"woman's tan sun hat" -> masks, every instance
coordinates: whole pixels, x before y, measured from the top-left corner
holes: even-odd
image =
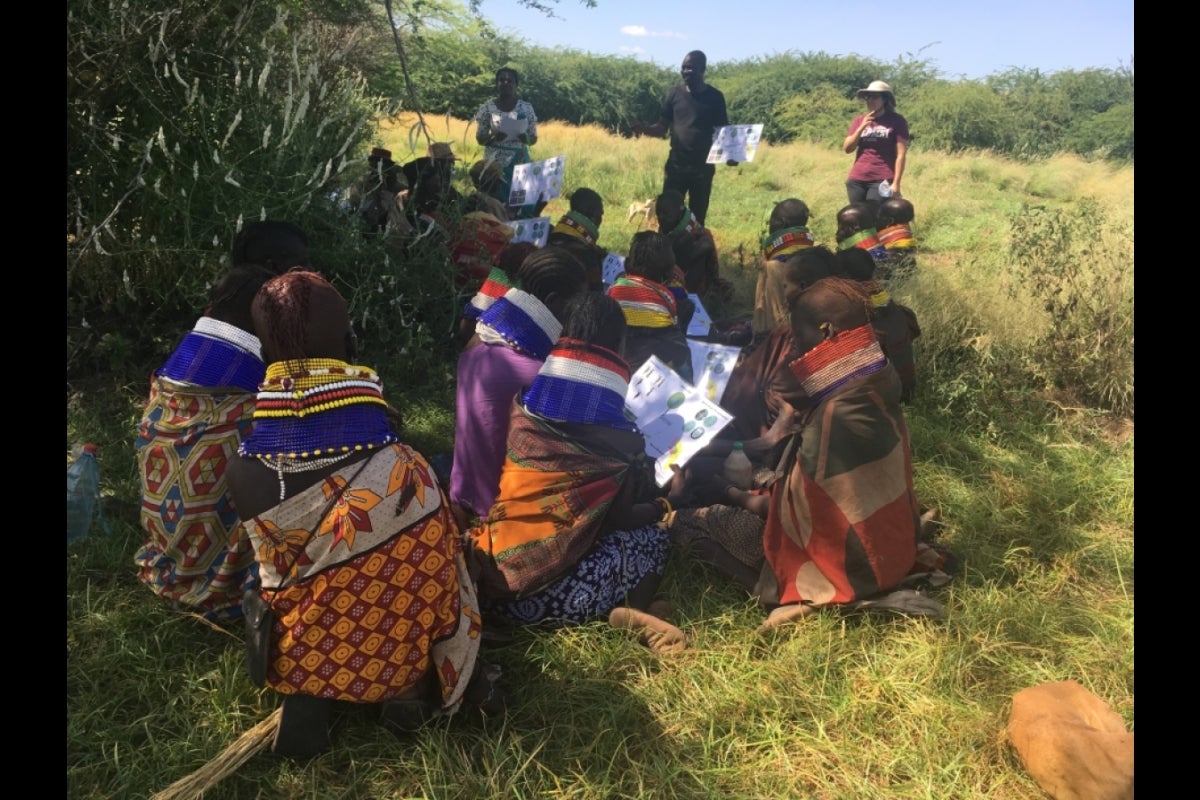
[[[860,99],[864,93],[881,93],[886,94],[894,98],[894,94],[889,84],[885,82],[877,80],[872,82],[865,88],[858,90],[856,94]]]

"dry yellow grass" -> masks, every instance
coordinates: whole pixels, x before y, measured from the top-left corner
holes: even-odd
[[[1066,207],[1086,197],[1095,197],[1111,226],[1127,231],[1132,252],[1133,167],[1086,161],[1070,154],[1028,164],[986,152],[950,154],[923,151],[917,146],[910,154],[903,191],[916,208],[915,230],[921,252],[921,275],[905,288],[905,298],[934,332],[941,317],[953,318],[952,330],[973,329],[962,343],[985,350],[996,339],[1027,343],[1050,324],[1039,309],[1008,294],[1004,277],[1010,268],[1010,219],[1025,206]],[[793,196],[804,200],[811,210],[809,226],[817,243],[833,247],[837,212],[847,203],[844,181],[852,160],[836,143],[795,142],[782,145],[761,144],[753,162],[733,167],[718,166],[707,225],[719,246],[723,274],[736,285],[736,300],[726,315],[749,315],[766,219],[775,203]],[[567,196],[582,185],[598,191],[607,209],[599,243],[614,252],[625,253],[632,235],[645,227],[640,217],[626,221],[628,206],[658,194],[668,146],[666,139],[617,137],[600,127],[539,122],[539,142],[531,150],[535,159],[566,156],[563,196],[550,202],[544,213],[554,220],[568,209]],[[429,140],[453,142],[466,186],[465,170],[485,152],[475,141],[474,122],[445,117],[426,118]],[[399,163],[425,153],[426,138],[414,136],[416,115],[403,114],[381,123],[374,143],[391,149]]]

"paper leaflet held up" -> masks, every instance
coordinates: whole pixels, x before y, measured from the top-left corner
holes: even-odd
[[[625,402],[626,412],[637,424],[645,439],[647,454],[655,459],[655,477],[659,486],[665,486],[673,476],[672,465],[683,466],[712,440],[720,430],[732,421],[732,416],[703,395],[701,391],[681,377],[656,356],[651,356],[631,378]]]
[[[557,156],[550,159],[523,164],[519,164],[514,167],[509,198],[507,202],[508,206],[534,205],[542,201],[548,201],[561,195],[563,175],[565,168],[565,156]]]

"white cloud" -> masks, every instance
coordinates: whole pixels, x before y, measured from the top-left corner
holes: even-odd
[[[617,49],[622,52],[634,55],[639,55],[645,52],[644,51],[643,48],[635,46],[621,46]]]
[[[620,28],[620,33],[630,36],[637,37],[668,38],[672,38],[685,39],[686,35],[672,31],[648,31],[644,26],[636,25],[625,25]]]

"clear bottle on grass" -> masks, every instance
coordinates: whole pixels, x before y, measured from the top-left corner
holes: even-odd
[[[727,480],[739,488],[745,490],[751,489],[753,483],[753,467],[748,457],[745,453],[743,442],[737,441],[724,462],[723,473]]]
[[[99,516],[102,524],[107,529],[100,506],[100,487],[99,466],[96,458],[97,446],[91,442],[72,448],[73,459],[67,467],[67,542],[86,538],[90,531],[93,519]]]

